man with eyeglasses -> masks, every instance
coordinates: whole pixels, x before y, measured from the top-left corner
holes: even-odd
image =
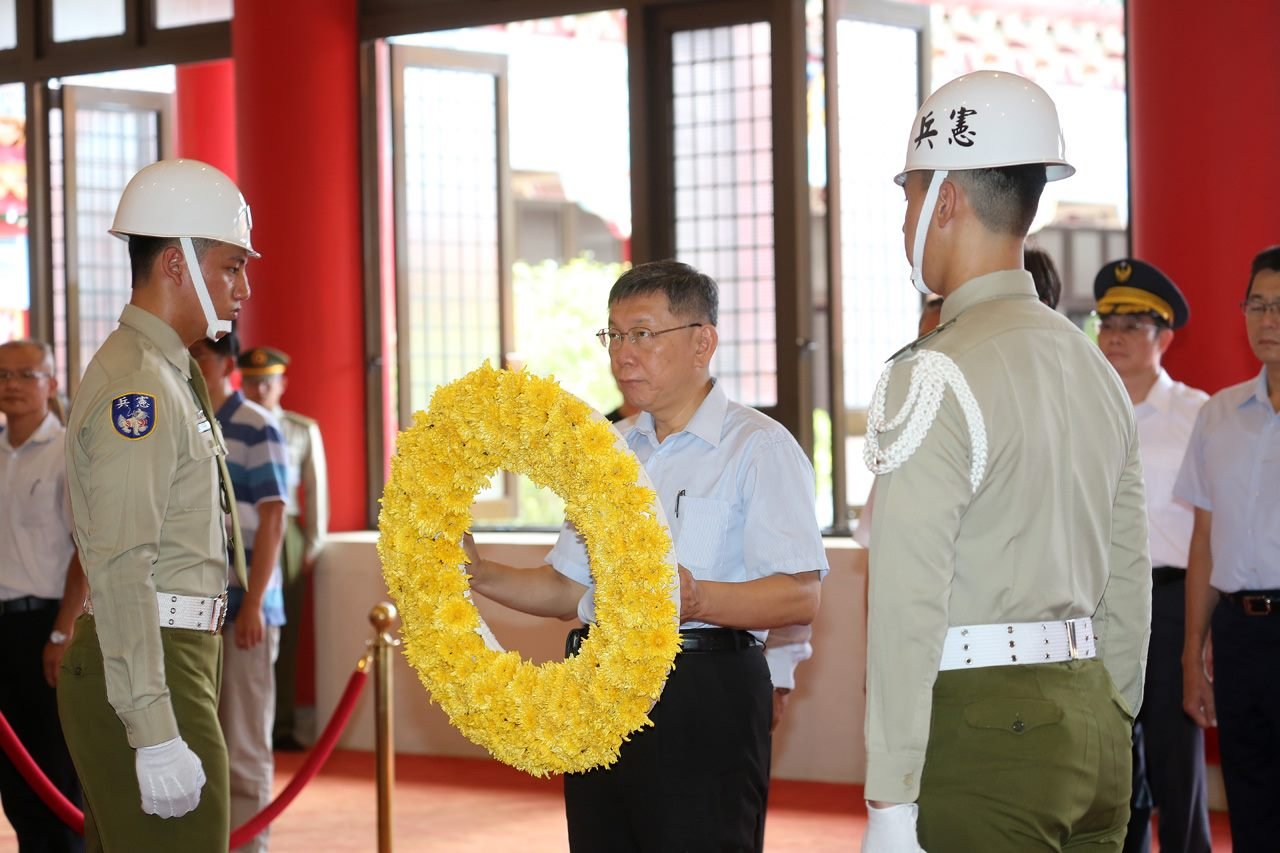
[[[59,665],[88,589],[74,546],[64,458],[64,428],[50,406],[57,387],[52,350],[45,344],[31,339],[0,343],[0,410],[7,422],[0,430],[0,649],[0,710],[30,754],[58,789],[77,805],[81,802],[79,784],[59,720],[55,688]],[[82,851],[84,842],[46,807],[8,759],[0,754],[0,799],[22,851]]]
[[[576,852],[762,851],[769,778],[772,686],[761,644],[771,628],[810,623],[818,609],[821,577],[828,567],[816,519],[814,469],[785,427],[757,411],[729,400],[723,386],[712,377],[710,363],[717,347],[718,286],[710,277],[674,260],[637,265],[617,280],[608,297],[608,327],[597,334],[609,353],[612,372],[627,402],[641,411],[623,433],[663,501],[680,567],[682,647],[659,700],[650,713],[654,725],[630,736],[615,765],[564,777],[570,848]],[[568,522],[543,567],[514,569],[481,559],[467,536],[473,590],[509,606],[533,614],[582,619],[588,627],[570,632],[569,654],[573,654],[594,618],[593,584],[585,544]]]
[[[1203,732],[1182,710],[1182,665],[1187,557],[1193,522],[1192,505],[1174,497],[1174,485],[1198,413],[1209,395],[1172,379],[1160,364],[1176,333],[1189,319],[1189,306],[1179,289],[1161,270],[1144,261],[1127,258],[1105,264],[1095,277],[1094,291],[1100,323],[1098,345],[1119,375],[1135,409],[1147,502],[1149,545],[1153,567],[1152,629],[1145,680],[1145,699],[1134,726],[1134,788],[1125,851],[1139,853],[1150,849],[1152,809],[1157,810],[1160,850],[1208,853],[1210,842]]]
[[[1280,842],[1280,637],[1280,246],[1271,246],[1253,258],[1243,309],[1248,342],[1263,368],[1255,378],[1216,393],[1199,412],[1174,493],[1195,507],[1186,589],[1186,633],[1182,657],[1184,710],[1202,727],[1217,725],[1233,846],[1236,853],[1275,850]]]

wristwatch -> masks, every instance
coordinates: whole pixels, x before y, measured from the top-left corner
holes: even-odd
[[[49,643],[56,645],[62,645],[66,643],[69,638],[67,634],[55,629],[51,633],[49,637]]]

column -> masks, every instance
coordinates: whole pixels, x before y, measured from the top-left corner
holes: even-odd
[[[1248,345],[1239,304],[1245,294],[1252,257],[1261,249],[1280,242],[1280,221],[1274,203],[1280,196],[1280,160],[1275,151],[1280,134],[1280,62],[1274,49],[1274,34],[1280,30],[1280,4],[1269,0],[1242,0],[1228,4],[1205,3],[1200,0],[1128,0],[1128,31],[1132,237],[1135,255],[1164,269],[1186,294],[1192,310],[1189,325],[1179,332],[1165,362],[1173,377],[1211,392],[1252,377],[1261,368]]]
[[[263,256],[248,267],[253,293],[240,318],[244,344],[276,346],[292,356],[285,406],[319,420],[328,454],[333,529],[340,531],[365,528],[365,367],[364,363],[356,0],[274,0],[237,3],[232,26],[239,184],[254,213],[253,243]]]
[[[233,63],[230,59],[177,66],[175,98],[176,116],[176,156],[199,160],[215,166],[234,180],[237,174],[236,141],[235,87]]]

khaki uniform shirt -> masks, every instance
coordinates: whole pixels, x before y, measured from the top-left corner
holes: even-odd
[[[1029,273],[1007,270],[972,279],[945,299],[941,327],[896,358],[884,411],[890,419],[902,408],[917,347],[945,353],[960,368],[981,410],[987,432],[988,462],[976,494],[970,482],[971,440],[962,408],[953,391],[945,391],[937,418],[918,449],[900,468],[877,479],[870,562],[867,709],[867,799],[901,802],[917,800],[930,727],[932,694],[947,629],[952,626],[1093,617],[1099,657],[1134,713],[1140,705],[1150,620],[1151,580],[1143,483],[1133,410],[1120,380],[1097,347],[1064,317],[1040,304]],[[880,447],[887,447],[898,434],[882,434]]]
[[[67,431],[66,452],[76,540],[88,579],[103,658],[108,698],[125,727],[131,747],[159,744],[179,735],[165,678],[156,591],[203,596],[221,595],[227,584],[227,542],[220,499],[217,455],[226,455],[219,431],[206,418],[189,383],[189,353],[173,329],[157,317],[131,304],[124,309],[119,324],[90,362],[73,404]]]
[[[327,535],[329,518],[329,500],[326,459],[320,431],[316,421],[298,413],[277,409],[275,413],[281,426],[288,450],[287,516],[300,519],[305,538],[305,554],[310,560],[318,557]]]

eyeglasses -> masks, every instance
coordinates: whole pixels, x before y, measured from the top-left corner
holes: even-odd
[[[655,343],[658,336],[671,332],[706,325],[700,322],[696,322],[680,326],[657,331],[642,327],[636,327],[624,332],[607,329],[600,330],[595,334],[602,346],[611,351],[620,347],[624,339],[641,349],[650,349]]]
[[[14,371],[0,369],[0,383],[11,380],[22,382],[33,382],[43,378],[50,378],[51,374],[46,372],[29,369]]]
[[[1262,319],[1266,314],[1271,313],[1280,318],[1280,300],[1266,301],[1259,299],[1251,299],[1241,303],[1241,307],[1246,317],[1252,319]]]
[[[1099,330],[1107,333],[1127,335],[1148,334],[1150,330],[1159,328],[1154,322],[1136,315],[1107,315],[1101,317],[1099,321]]]

